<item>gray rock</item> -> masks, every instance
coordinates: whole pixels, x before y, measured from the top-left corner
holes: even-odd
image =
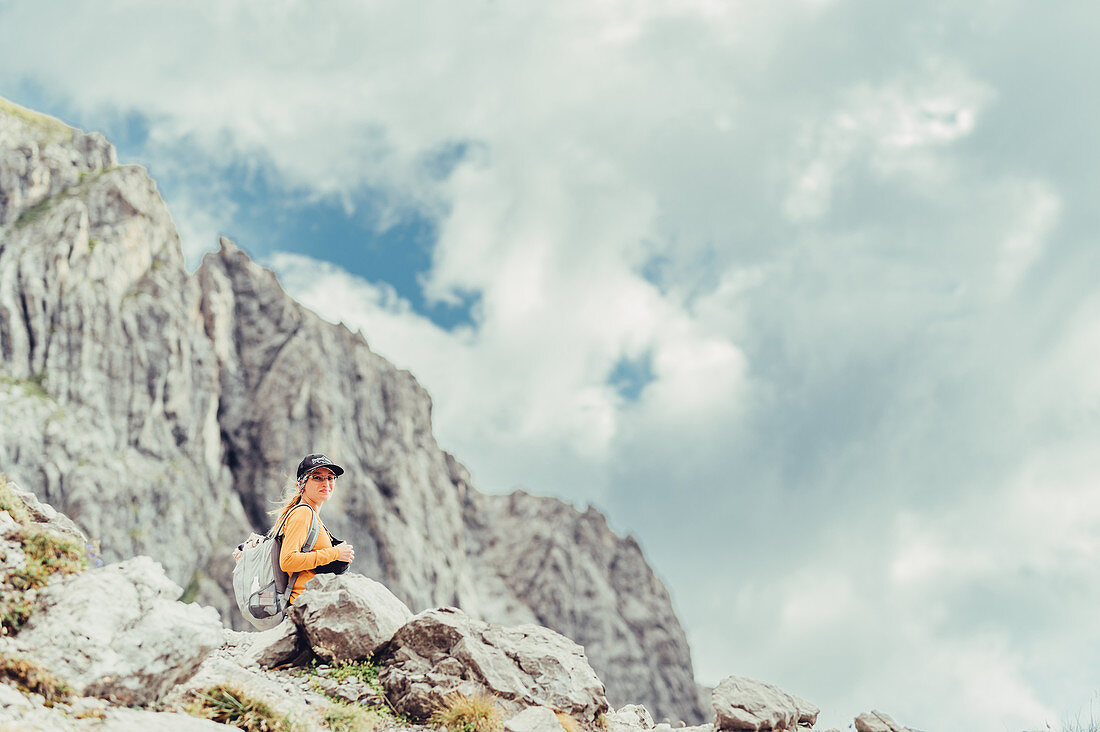
[[[854,724],[857,732],[911,732],[908,728],[902,726],[895,722],[889,715],[877,710],[873,710],[869,712],[862,713],[854,719]]]
[[[412,617],[411,610],[383,585],[359,574],[349,572],[342,575],[321,574],[312,578],[290,608],[289,616],[302,629],[309,644],[315,654],[328,661],[363,659],[371,655]]]
[[[73,539],[83,544],[87,543],[88,539],[75,523],[67,516],[54,509],[51,505],[42,502],[32,493],[23,489],[16,484],[9,482],[8,487],[13,494],[21,500],[36,528],[48,530],[60,535]]]
[[[222,644],[221,626],[213,609],[176,602],[181,590],[165,576],[162,568],[146,556],[87,571],[48,585],[39,594],[33,614],[16,639],[17,647],[67,681],[77,694],[99,696],[124,705],[141,705],[157,700],[174,685],[189,678],[213,649]]]
[[[794,703],[798,713],[797,721],[800,726],[807,727],[812,727],[815,725],[820,712],[819,708],[801,697],[791,694],[791,698]]]
[[[19,527],[20,524],[14,520],[9,512],[5,510],[0,510],[0,536],[7,536]]]
[[[426,720],[447,694],[457,692],[469,695],[486,692],[494,694],[505,711],[514,714],[529,706],[547,706],[571,715],[583,724],[592,722],[608,708],[602,684],[589,665],[581,647],[553,631],[534,625],[505,627],[474,620],[455,608],[442,608],[424,612],[412,618],[375,656],[382,667],[380,678],[387,697],[396,710],[418,721]]]
[[[548,707],[540,706],[532,706],[507,719],[504,725],[505,732],[563,732],[563,728],[554,711]]]
[[[719,683],[712,692],[712,702],[716,716],[714,726],[720,730],[751,730],[755,732],[762,730],[786,730],[796,726],[801,713],[793,697],[775,686],[747,678],[731,676]]]
[[[38,592],[34,589],[22,590],[6,582],[12,573],[25,569],[27,561],[23,542],[28,533],[36,535],[44,534],[75,542],[78,547],[88,547],[87,540],[71,520],[48,505],[38,501],[35,496],[0,476],[0,486],[22,503],[23,511],[13,506],[12,511],[21,517],[18,522],[8,511],[0,511],[0,598],[8,591],[21,597],[32,604]],[[61,577],[55,574],[50,581],[55,581]]]
[[[27,696],[16,689],[0,682],[0,709],[9,710],[30,709],[34,706]]]
[[[117,162],[114,148],[98,133],[85,134],[53,118],[22,108],[0,99],[0,226],[12,221],[21,213],[38,205],[60,191],[77,183],[83,174],[114,166]]]
[[[101,723],[94,725],[93,729],[114,732],[149,732],[153,730],[157,732],[225,732],[237,728],[186,714],[173,712],[158,712],[134,709],[112,708],[105,713]]]
[[[713,688],[702,684],[697,683],[695,686],[695,697],[697,701],[697,705],[700,710],[711,710],[711,705]]]
[[[233,606],[225,592],[232,567],[224,561],[228,549],[247,534],[247,524],[224,461],[218,423],[218,375],[211,344],[202,331],[197,284],[184,268],[178,235],[152,180],[139,166],[117,166],[114,151],[99,135],[85,135],[43,116],[15,111],[5,102],[0,103],[0,414],[0,468],[75,521],[83,532],[100,543],[107,562],[143,553],[153,555],[180,585],[208,576],[216,581],[200,585],[213,595],[199,598],[226,610]]]
[[[262,668],[272,668],[288,662],[295,658],[299,652],[299,628],[291,618],[285,618],[280,624],[265,631],[248,634],[252,643],[248,650],[241,656],[240,662],[246,666],[254,664]]]
[[[157,712],[144,710],[110,707],[100,710],[100,714],[87,714],[76,718],[77,704],[67,710],[59,705],[49,708],[28,703],[27,707],[9,708],[0,704],[0,730],[7,732],[28,732],[32,730],[44,732],[76,732],[84,730],[104,732],[227,732],[236,728],[176,712]],[[0,696],[2,696],[4,687],[0,686]]]
[[[655,726],[654,732],[714,732],[715,728],[714,724],[709,724],[690,726],[678,726],[674,727],[666,723],[662,723]]]
[[[327,696],[351,704],[367,703],[372,704],[384,703],[384,699],[379,695],[368,685],[352,677],[339,681],[329,676],[318,676],[314,683]]]
[[[555,629],[582,645],[592,665],[605,684],[610,703],[643,702],[656,719],[692,724],[705,720],[698,700],[687,638],[674,612],[667,591],[648,565],[636,540],[614,535],[602,514],[590,508],[583,513],[557,499],[532,496],[519,490],[507,496],[486,496],[472,491],[467,494],[467,523],[471,536],[467,549],[478,576],[501,582],[504,592],[515,598],[511,610],[503,608],[486,619],[504,623],[533,622]]]
[[[248,696],[267,704],[278,718],[286,718],[293,724],[293,729],[318,730],[326,728],[323,717],[325,712],[332,707],[331,701],[312,687],[314,679],[283,671],[270,671],[251,666],[247,668],[228,658],[223,657],[219,652],[208,657],[194,676],[173,688],[161,703],[168,708],[175,708],[193,701],[197,692],[219,685],[228,685],[239,689]]]
[[[626,705],[610,713],[606,713],[604,718],[607,732],[632,732],[638,730],[652,730],[655,726],[654,720],[646,708],[641,705]]]

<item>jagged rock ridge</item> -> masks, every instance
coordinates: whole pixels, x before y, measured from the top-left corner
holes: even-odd
[[[0,101],[0,468],[35,486],[101,544],[107,560],[149,553],[194,597],[217,608],[228,622],[237,616],[226,592],[232,566],[226,550],[251,529],[267,529],[266,511],[299,456],[321,448],[350,471],[324,517],[334,533],[357,546],[356,570],[385,582],[412,609],[453,604],[488,620],[512,623],[537,620],[583,643],[614,704],[645,702],[658,719],[701,720],[686,641],[665,592],[632,540],[616,537],[596,512],[581,513],[551,498],[484,496],[472,488],[466,468],[438,447],[431,430],[431,399],[412,377],[373,353],[362,336],[325,322],[289,298],[273,277],[228,240],[191,276],[184,267],[176,231],[152,181],[140,166],[118,166],[114,150],[105,140]]]

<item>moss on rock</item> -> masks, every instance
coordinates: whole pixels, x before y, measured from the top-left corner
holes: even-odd
[[[76,130],[56,118],[27,109],[0,97],[0,113],[15,118],[21,122],[28,128],[36,132],[36,141],[40,144],[62,143],[71,140]]]

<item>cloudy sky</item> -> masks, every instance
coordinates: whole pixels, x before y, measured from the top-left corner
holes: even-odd
[[[169,203],[193,267],[223,232],[277,272],[288,291],[327,318],[361,328],[374,350],[415,374],[434,396],[437,439],[471,468],[478,488],[497,493],[519,487],[605,510],[616,529],[635,534],[671,591],[691,641],[698,679],[712,684],[731,673],[773,682],[820,705],[825,723],[842,727],[873,706],[923,730],[1021,730],[1087,715],[1100,689],[1100,254],[1097,244],[1100,7],[1090,3],[664,0],[560,0],[548,3],[371,0],[41,3],[0,0],[0,95],[110,136],[124,161],[148,165]]]

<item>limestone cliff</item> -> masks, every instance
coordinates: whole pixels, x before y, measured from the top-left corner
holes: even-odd
[[[584,514],[554,498],[536,497],[518,491],[508,496],[470,493],[467,525],[470,529],[471,558],[480,576],[496,575],[521,607],[533,613],[533,622],[555,629],[584,646],[608,689],[608,697],[616,704],[642,698],[657,720],[700,719],[689,700],[698,699],[686,637],[674,613],[668,593],[649,567],[636,540],[614,535],[602,514],[590,507]],[[522,622],[527,619],[522,616],[503,616],[502,622]]]
[[[218,376],[212,345],[201,330],[198,284],[184,269],[177,233],[154,184],[141,167],[116,165],[115,152],[101,136],[63,130],[58,122],[0,108],[0,463],[0,469],[41,487],[43,498],[73,516],[91,537],[100,539],[106,556],[121,558],[145,552],[159,558],[177,581],[190,582],[200,568],[215,581],[194,583],[200,597],[228,612],[224,590],[231,569],[224,561],[225,547],[237,540],[246,522],[224,461],[218,420]]]
[[[409,373],[398,370],[370,351],[365,340],[343,327],[328,324],[284,294],[272,274],[257,265],[225,239],[219,253],[207,255],[198,271],[205,328],[217,355],[221,388],[220,424],[233,483],[254,526],[267,525],[266,513],[300,455],[322,449],[349,472],[325,510],[325,522],[336,535],[356,545],[356,568],[393,588],[410,606],[455,605],[476,609],[476,594],[466,559],[460,493],[450,478],[446,457],[431,434],[430,398]]]
[[[509,622],[536,620],[583,643],[614,704],[645,702],[657,718],[700,720],[687,645],[666,593],[632,540],[615,537],[597,511],[582,513],[549,498],[484,496],[473,489],[463,466],[439,448],[432,434],[430,397],[412,377],[373,353],[362,336],[323,321],[287,296],[273,277],[228,240],[191,275],[184,268],[177,233],[152,181],[140,166],[118,166],[114,149],[103,139],[0,101],[0,470],[34,486],[100,543],[106,560],[149,553],[194,597],[219,608],[228,623],[237,615],[226,593],[232,566],[227,550],[252,529],[267,529],[266,512],[301,454],[321,449],[349,470],[324,518],[335,534],[357,545],[356,570],[377,577],[414,609],[453,604],[485,619]]]

